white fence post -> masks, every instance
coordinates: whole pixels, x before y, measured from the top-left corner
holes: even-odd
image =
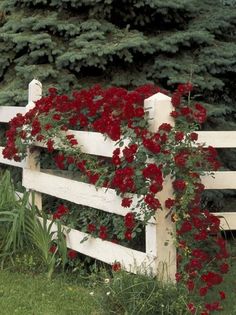
[[[24,168],[23,169],[22,179],[24,184],[24,179],[26,174],[25,170],[29,169],[31,170],[40,171],[40,160],[39,162],[40,153],[39,149],[34,147],[30,147],[27,152],[27,156]],[[29,83],[28,90],[28,103],[26,106],[26,112],[33,108],[35,106],[35,102],[41,98],[42,96],[42,85],[40,81],[34,79]],[[42,208],[42,197],[41,193],[35,191],[34,196],[34,203],[38,208],[40,211]]]
[[[170,216],[166,217],[168,211],[165,207],[165,200],[173,196],[172,184],[170,178],[166,177],[163,184],[163,189],[157,196],[162,206],[163,210],[157,211],[155,219],[156,219],[156,225],[148,224],[146,227],[146,253],[154,255],[157,257],[154,273],[157,274],[158,278],[163,281],[175,281],[176,265],[176,248],[174,244],[175,229],[175,225],[171,220]],[[163,123],[168,123],[174,127],[174,121],[170,114],[172,110],[171,98],[161,93],[157,93],[144,101],[144,106],[149,115],[152,120],[150,122],[150,131],[155,132],[157,131],[159,126]]]

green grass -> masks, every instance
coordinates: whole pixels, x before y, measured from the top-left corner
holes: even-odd
[[[223,289],[226,293],[226,299],[223,304],[224,308],[224,310],[220,312],[217,312],[218,315],[236,315],[236,306],[235,302],[236,294],[236,261],[235,257],[232,261],[232,265],[229,272],[224,278],[224,282],[222,285],[221,289]]]
[[[37,267],[35,271],[32,266],[27,272],[26,268],[27,264],[17,271],[18,266],[13,267],[11,270],[0,270],[0,315],[10,315],[14,314],[23,315],[74,315],[93,315],[116,314],[123,315],[125,310],[117,309],[116,301],[116,293],[109,302],[106,296],[106,288],[101,290],[101,284],[96,283],[96,277],[89,277],[85,280],[77,274],[59,273],[55,273],[53,278],[50,280],[47,279],[45,273],[34,272],[39,268]],[[234,302],[236,295],[236,261],[233,261],[230,271],[225,277],[224,285],[220,286],[218,290],[224,290],[227,295],[227,299],[223,302],[224,310],[216,312],[219,315],[236,315],[236,307]],[[155,296],[159,300],[163,293],[166,299],[170,294],[162,292]],[[175,314],[185,314],[185,306],[181,311]],[[129,286],[132,284],[126,276],[125,278]],[[135,309],[135,305],[138,302],[135,297],[134,305],[131,309]],[[132,310],[126,315],[135,314]],[[146,314],[145,311],[138,313],[140,315]],[[117,277],[121,278],[121,274],[117,274]],[[156,305],[158,310],[158,301],[156,301]],[[101,305],[97,304],[100,299]],[[127,291],[125,295],[127,300]],[[169,303],[174,301],[170,299]]]
[[[62,276],[48,281],[45,276],[39,275],[33,275],[2,270],[0,273],[0,315],[10,315],[14,314],[21,315],[74,315],[101,315],[102,313],[98,308],[98,306],[90,294],[91,290],[82,286],[67,282]]]

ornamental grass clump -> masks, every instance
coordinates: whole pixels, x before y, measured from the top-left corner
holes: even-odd
[[[135,237],[140,226],[145,224],[157,211],[163,211],[157,194],[162,190],[164,179],[168,174],[171,178],[175,196],[166,199],[164,206],[170,210],[168,214],[176,226],[175,242],[177,249],[177,257],[178,271],[176,275],[177,284],[183,284],[188,294],[186,305],[188,311],[193,314],[206,315],[222,309],[222,302],[226,294],[218,288],[229,268],[227,261],[229,256],[225,241],[220,234],[220,220],[206,209],[201,209],[201,196],[205,186],[201,182],[201,176],[206,172],[216,171],[220,166],[215,148],[197,144],[198,136],[196,131],[206,119],[206,109],[200,104],[190,100],[190,96],[193,86],[188,83],[179,85],[171,99],[173,110],[170,114],[175,121],[175,127],[165,122],[154,132],[150,132],[148,110],[143,107],[144,99],[158,92],[168,93],[152,85],[146,85],[131,91],[114,87],[103,89],[97,85],[90,89],[74,92],[71,98],[65,95],[58,95],[56,89],[50,88],[48,96],[37,101],[35,107],[24,115],[19,114],[10,121],[10,128],[7,132],[7,145],[3,152],[5,158],[20,160],[26,156],[28,147],[35,141],[42,142],[53,157],[57,168],[77,171],[88,183],[101,187],[112,188],[122,197],[122,206],[129,210],[122,220],[116,225],[117,229],[111,233],[104,222],[96,225],[92,220],[84,226],[91,235],[109,241],[116,239],[118,243],[124,239],[128,242]],[[73,133],[73,129],[100,132],[118,144],[110,160],[92,157],[83,153]],[[217,292],[213,301],[208,293],[212,291]],[[63,216],[57,214],[57,220],[71,212],[67,211]],[[138,196],[137,203],[133,197],[133,193]],[[138,215],[135,210],[138,206],[141,210]]]

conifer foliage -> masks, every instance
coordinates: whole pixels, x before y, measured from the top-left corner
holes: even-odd
[[[0,0],[0,105],[16,105],[25,103],[27,96],[25,92],[28,82],[35,78],[41,80],[45,89],[49,86],[54,86],[64,93],[100,82],[103,86],[114,85],[130,88],[150,82],[169,89],[175,88],[177,83],[185,82],[191,80],[195,86],[195,98],[206,102],[209,116],[206,128],[222,130],[231,129],[236,130],[236,98],[235,94],[236,76],[236,5],[234,0],[104,0]],[[226,162],[226,166],[236,169],[236,163]]]

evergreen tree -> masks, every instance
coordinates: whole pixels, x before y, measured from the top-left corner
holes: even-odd
[[[194,98],[205,102],[210,116],[205,127],[210,130],[236,130],[236,96],[235,92],[236,80],[236,5],[235,0],[93,0],[0,0],[0,105],[13,105],[25,103],[27,96],[26,86],[35,77],[42,82],[45,90],[49,85],[58,87],[60,91],[68,93],[72,90],[98,83],[105,85],[116,85],[131,88],[138,85],[150,82],[171,89],[179,83],[191,80],[196,86]],[[227,168],[236,169],[235,150],[221,156]]]

